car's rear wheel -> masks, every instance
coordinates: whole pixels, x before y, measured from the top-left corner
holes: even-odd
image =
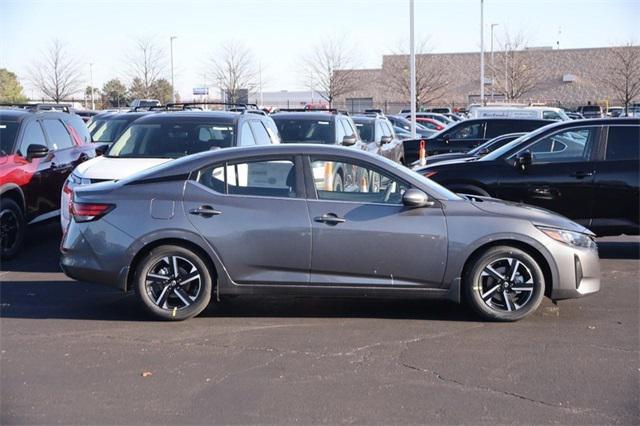
[[[528,315],[536,310],[540,304],[544,295],[545,287],[544,275],[538,262],[530,255],[524,251],[514,247],[506,246],[493,247],[471,260],[464,277],[464,288],[466,299],[474,310],[484,319],[499,321],[516,321]]]
[[[212,290],[212,277],[205,261],[196,253],[184,247],[172,245],[167,245],[154,248],[139,262],[134,275],[134,287],[137,295],[144,308],[155,317],[166,320],[184,320],[195,316],[202,312],[210,302]]]
[[[21,209],[13,199],[7,198],[1,198],[0,203],[0,255],[2,259],[8,259],[16,255],[21,248],[23,243],[25,227],[26,223]]]

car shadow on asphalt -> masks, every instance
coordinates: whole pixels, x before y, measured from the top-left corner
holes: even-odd
[[[13,258],[9,260],[5,260],[0,263],[0,271],[5,272],[18,272],[45,273],[60,272],[59,261],[59,247],[61,239],[61,231],[59,223],[55,222],[51,222],[46,224],[29,227],[25,235],[24,245],[21,251]]]
[[[640,241],[620,241],[622,242],[614,241],[600,241],[598,243],[599,259],[622,259],[635,260],[640,259]]]

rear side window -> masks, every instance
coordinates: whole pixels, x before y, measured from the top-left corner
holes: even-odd
[[[73,142],[69,133],[61,121],[57,120],[49,119],[44,119],[42,123],[49,140],[49,148],[53,150],[57,150],[69,148],[73,146]]]
[[[257,145],[270,145],[271,141],[268,133],[263,124],[259,121],[250,121],[249,123],[254,135],[255,141]]]
[[[606,156],[606,160],[636,160],[640,159],[640,126],[613,126],[609,128],[607,141]]]
[[[562,117],[557,113],[555,111],[545,110],[543,113],[542,117],[543,119],[558,120],[562,120]]]
[[[238,195],[291,198],[296,196],[295,171],[293,160],[289,159],[278,160],[256,161],[218,165],[202,170],[197,178],[199,183],[212,189],[217,192]]]

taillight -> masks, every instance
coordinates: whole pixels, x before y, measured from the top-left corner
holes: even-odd
[[[63,192],[68,195],[71,196],[73,192],[73,191],[69,185],[69,182],[67,181],[65,181],[63,188]]]
[[[93,221],[99,219],[114,209],[115,205],[111,204],[97,203],[77,203],[72,201],[70,205],[70,212],[74,220],[79,223]]]

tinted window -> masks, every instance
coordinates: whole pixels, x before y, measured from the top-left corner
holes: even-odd
[[[344,201],[366,203],[401,204],[403,194],[409,186],[388,175],[381,173],[376,170],[357,163],[338,162],[331,160],[325,160],[321,158],[312,158],[311,165],[318,199],[325,200]]]
[[[559,114],[554,111],[543,111],[543,115],[542,117],[543,119],[558,120],[562,120],[562,118]]]
[[[640,159],[640,126],[614,126],[609,128],[608,139],[607,137],[606,159],[609,160],[636,160]]]
[[[226,171],[224,165],[219,165],[204,169],[199,173],[198,182],[220,193],[226,193],[236,195],[241,195],[275,197],[295,197],[295,169],[294,164],[290,159],[280,160],[245,162],[226,165]]]
[[[97,120],[92,123],[90,132],[93,142],[113,142],[122,132],[127,125],[128,121],[126,120]]]
[[[374,128],[373,121],[368,120],[366,121],[355,122],[355,124],[361,139],[366,142],[370,142],[374,141]]]
[[[116,141],[108,153],[108,157],[147,158],[176,158],[216,148],[226,148],[232,145],[234,138],[234,130],[232,125],[227,123],[183,123],[179,124],[173,123],[137,124],[133,123]]]
[[[12,151],[18,129],[18,123],[12,122],[0,122],[0,155],[9,155]],[[43,145],[47,145],[44,142]]]
[[[483,123],[473,123],[459,126],[449,134],[451,139],[479,139],[483,138],[482,131]]]
[[[274,120],[279,131],[282,143],[307,143],[334,144],[333,133],[331,127],[331,122],[327,120],[289,119],[278,119]]]
[[[271,141],[268,133],[263,124],[259,121],[250,121],[249,123],[254,135],[255,140],[257,145],[270,145]]]
[[[587,128],[565,130],[542,139],[527,148],[532,154],[533,163],[564,162],[585,161],[589,158],[592,144],[595,139],[597,132],[595,127]]]
[[[43,125],[49,140],[49,148],[53,150],[63,149],[72,147],[73,143],[69,133],[61,121],[57,120],[46,119],[42,121]]]
[[[487,127],[486,134],[486,138],[492,138],[517,131],[519,131],[523,128],[529,129],[530,128],[536,128],[532,124],[528,124],[527,121],[521,121],[517,120],[509,121],[501,120],[499,121],[487,121],[486,125]]]
[[[256,145],[256,142],[252,132],[250,128],[249,122],[243,122],[241,130],[239,146],[249,146]]]

